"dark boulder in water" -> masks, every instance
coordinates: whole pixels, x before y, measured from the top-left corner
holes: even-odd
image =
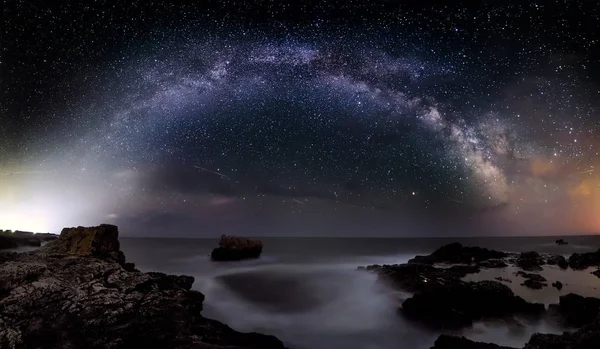
[[[494,344],[478,342],[472,341],[464,337],[460,337],[445,335],[440,335],[436,341],[431,349],[513,349],[513,348],[501,346]]]
[[[565,324],[569,326],[573,326],[577,327],[584,326],[599,320],[600,312],[600,299],[591,297],[585,297],[571,293],[559,297],[559,304],[552,304],[548,307],[550,311],[560,316]]]
[[[538,274],[531,273],[527,273],[522,271],[519,271],[515,273],[515,275],[520,276],[526,279],[521,285],[532,289],[540,289],[544,287],[547,287],[546,281],[548,281],[544,277]]]
[[[563,284],[559,281],[555,281],[557,282],[552,283],[552,286],[556,288],[557,290],[561,290],[563,288]]]
[[[428,256],[417,256],[407,262],[410,263],[433,264],[437,263],[460,264],[466,264],[477,263],[491,259],[499,259],[509,256],[506,253],[479,247],[466,247],[459,243],[452,243],[441,247]]]
[[[118,248],[118,228],[104,225],[100,227],[64,229],[60,239],[35,251],[26,253],[0,253],[0,307],[2,315],[0,330],[0,348],[46,348],[50,349],[69,348],[113,348],[117,349],[140,348],[194,348],[213,349],[228,348],[283,349],[283,343],[274,337],[253,333],[240,333],[219,322],[203,317],[201,313],[203,307],[204,295],[191,289],[194,277],[168,275],[160,273],[144,273],[133,270],[132,265],[126,265],[124,256]]]
[[[558,245],[565,245],[569,243],[562,239],[558,239],[554,242]]]
[[[549,255],[546,259],[546,264],[551,265],[557,265],[562,269],[567,269],[569,265],[569,264],[565,257],[561,255],[553,254]]]
[[[518,257],[516,263],[519,267],[525,270],[530,271],[541,271],[542,267],[545,263],[544,259],[540,255],[540,254],[534,251],[528,252],[522,252]]]
[[[580,253],[576,253],[572,254],[569,258],[569,266],[574,269],[578,270],[582,270],[592,266],[596,266],[600,267],[600,248],[597,252]]]
[[[598,269],[590,273],[598,277],[599,279],[600,277],[600,269]]]
[[[511,317],[518,314],[538,318],[546,312],[543,304],[530,303],[519,297],[514,295],[510,288],[496,281],[465,282],[456,280],[445,284],[438,284],[417,293],[402,304],[402,313],[408,318],[424,324],[429,327],[438,328],[459,328],[472,325],[473,321],[484,319]]]
[[[246,259],[254,259],[259,257],[262,252],[263,245],[261,240],[235,236],[222,235],[222,236],[219,242],[219,247],[214,249],[211,254],[212,261],[236,261]]]

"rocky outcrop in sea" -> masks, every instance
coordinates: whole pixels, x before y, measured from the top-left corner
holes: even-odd
[[[228,235],[222,235],[219,242],[219,247],[212,250],[211,257],[213,261],[234,261],[258,258],[262,252],[263,244],[260,240]]]
[[[162,348],[243,349],[247,348],[264,349],[281,349],[285,346],[276,337],[254,333],[240,333],[221,323],[202,316],[204,295],[192,289],[194,277],[139,272],[132,263],[125,263],[125,257],[119,248],[118,227],[109,225],[89,228],[68,228],[63,230],[58,240],[49,243],[36,251],[23,253],[0,253],[0,348],[128,348]]]

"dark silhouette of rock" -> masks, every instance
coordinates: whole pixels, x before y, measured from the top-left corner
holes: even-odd
[[[553,255],[549,255],[546,259],[546,264],[551,265],[557,265],[562,269],[567,269],[569,265],[568,261],[566,260],[564,256],[555,254],[551,254]]]
[[[573,332],[565,332],[561,335],[547,334],[543,334],[537,333],[531,336],[529,342],[525,345],[524,349],[595,349],[600,348],[600,323],[598,321]]]
[[[470,273],[476,273],[480,271],[477,266],[453,266],[449,268],[437,268],[430,265],[413,263],[411,264],[389,265],[375,265],[367,266],[365,270],[376,272],[381,280],[394,286],[400,289],[412,292],[422,291],[435,285],[444,285],[456,281]]]
[[[263,245],[261,241],[256,239],[251,239],[243,237],[223,235],[222,236],[219,242],[219,247],[214,249],[211,254],[211,258],[215,261],[234,261],[248,259],[258,258],[262,252]]]
[[[492,259],[499,259],[509,256],[506,253],[479,247],[465,247],[459,243],[452,243],[441,247],[428,256],[417,256],[407,262],[410,263],[433,264],[437,263],[460,264],[466,264],[477,263]]]
[[[402,304],[402,314],[409,319],[417,321],[429,327],[451,329],[469,326],[476,320],[496,318],[509,318],[517,314],[536,318],[544,314],[545,308],[543,304],[530,303],[517,296],[505,285],[496,281],[465,282],[458,280],[454,280],[446,284],[435,284],[418,292]]]
[[[552,304],[548,307],[550,311],[557,314],[562,318],[564,323],[569,326],[581,327],[582,326],[587,325],[599,320],[598,318],[600,314],[600,299],[591,297],[584,297],[571,293],[559,297],[559,304]]]
[[[590,273],[600,278],[600,269],[597,269],[597,270]]]
[[[499,346],[500,345],[472,341],[464,337],[459,337],[446,335],[442,334],[437,339],[431,349],[513,349],[509,347]]]
[[[558,239],[554,242],[558,245],[565,245],[569,243],[562,239]]]
[[[502,260],[498,259],[490,259],[485,261],[478,263],[478,266],[484,268],[492,269],[493,268],[503,268],[508,266],[509,265]]]
[[[494,279],[502,282],[512,283],[512,280],[505,278],[499,277],[497,277]]]
[[[191,289],[194,277],[132,271],[133,265],[123,264],[124,258],[118,249],[118,231],[117,227],[104,225],[99,227],[66,229],[62,233],[60,239],[33,252],[0,254],[0,307],[1,313],[0,348],[92,348],[137,349],[148,348],[259,349],[283,349],[283,344],[275,337],[252,333],[240,333],[217,321],[204,318],[201,313],[205,295]]]
[[[0,230],[0,249],[8,249],[17,248],[23,246],[40,247],[44,241],[48,241],[52,239],[52,237],[56,238],[59,236],[52,234],[35,234],[31,232],[17,231],[6,231]]]
[[[581,253],[576,253],[572,254],[569,258],[569,266],[574,269],[578,270],[582,270],[592,266],[596,266],[600,267],[600,248],[597,252]]]
[[[556,288],[557,290],[561,290],[563,286],[563,284],[559,281],[555,281],[557,282],[552,283],[552,286]]]
[[[544,287],[547,287],[546,281],[547,281],[544,277],[538,274],[528,273],[521,271],[519,271],[515,273],[515,275],[520,276],[526,279],[521,285],[532,289],[540,289]]]
[[[516,262],[517,266],[525,270],[530,271],[541,271],[542,267],[545,263],[544,259],[538,253],[534,251],[524,252],[519,255]]]
[[[0,250],[3,249],[12,249],[17,248],[20,246],[19,245],[15,239],[13,238],[1,235],[0,236]]]

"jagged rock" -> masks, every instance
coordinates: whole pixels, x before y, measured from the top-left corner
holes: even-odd
[[[528,273],[521,271],[517,271],[514,275],[523,277],[523,278],[532,280],[540,282],[544,282],[548,280],[544,277],[538,274],[532,273]]]
[[[599,320],[600,310],[600,299],[591,297],[585,297],[571,293],[559,297],[559,304],[552,304],[548,307],[550,311],[559,315],[563,320],[566,325],[578,327],[584,326]]]
[[[222,236],[219,242],[219,247],[214,249],[211,254],[212,261],[233,261],[238,260],[258,258],[262,252],[263,245],[261,241],[256,239],[251,239],[243,237],[223,235]]]
[[[562,239],[558,239],[554,242],[558,245],[565,245],[569,243]]]
[[[509,265],[502,260],[498,259],[491,259],[478,263],[479,267],[492,269],[493,268],[503,268],[508,266]]]
[[[50,349],[69,348],[106,348],[123,349],[128,348],[241,349],[245,348],[264,349],[283,349],[283,344],[275,337],[252,333],[240,333],[217,321],[204,318],[201,314],[204,295],[191,289],[194,281],[193,277],[127,271],[134,266],[122,264],[120,259],[115,257],[118,253],[117,228],[110,225],[91,228],[65,229],[55,245],[32,252],[0,254],[0,348],[46,348]]]
[[[576,253],[572,254],[569,258],[569,266],[574,269],[578,270],[582,270],[592,266],[596,266],[600,267],[600,248],[597,252],[580,253]]]
[[[600,269],[597,269],[597,270],[590,273],[598,277],[599,279],[600,277]]]
[[[503,282],[512,283],[512,280],[505,278],[500,277],[496,277],[495,280],[501,281]]]
[[[47,243],[41,250],[46,253],[63,254],[70,254],[82,256],[89,256],[106,259],[108,258],[113,259],[122,264],[126,261],[123,254],[120,250],[120,244],[118,240],[118,226],[103,224],[95,227],[64,228],[57,240]]]
[[[559,281],[555,281],[557,282],[552,283],[552,286],[556,288],[557,290],[561,290],[563,286],[563,284]]]
[[[553,254],[554,255],[549,255],[546,259],[546,264],[551,265],[557,265],[562,269],[567,269],[569,265],[569,264],[565,257],[561,255]]]
[[[459,337],[446,335],[442,334],[437,339],[431,349],[513,349],[513,348],[501,346],[494,344],[485,343],[472,341],[464,337]]]
[[[428,256],[417,256],[407,262],[410,263],[433,264],[437,263],[460,264],[466,264],[477,263],[491,259],[498,259],[506,257],[508,254],[498,251],[477,247],[465,247],[459,243],[452,243],[441,247]]]
[[[547,284],[533,279],[526,279],[521,285],[529,288],[532,289],[538,290],[548,286]]]
[[[530,303],[519,297],[514,295],[510,288],[497,281],[466,282],[455,280],[445,284],[435,284],[417,293],[403,303],[401,310],[406,317],[434,328],[459,328],[472,325],[473,321],[492,318],[508,318],[517,314],[533,317],[539,317],[546,311],[543,304]]]
[[[538,253],[534,251],[526,252],[521,253],[517,259],[516,264],[521,268],[528,271],[541,271],[542,267],[545,263],[544,259]]]
[[[407,291],[414,292],[423,290],[437,284],[442,285],[455,281],[471,273],[476,273],[480,271],[477,266],[453,266],[449,268],[437,268],[430,265],[413,263],[411,264],[389,265],[372,265],[365,268],[366,270],[376,272],[382,281],[390,283],[396,287]]]
[[[544,287],[547,287],[546,281],[548,281],[544,277],[538,274],[528,273],[526,273],[522,271],[519,271],[515,273],[515,275],[520,276],[526,279],[521,285],[532,289],[540,289]]]
[[[531,336],[529,342],[525,345],[524,349],[595,349],[600,348],[600,322],[595,322],[593,323],[573,332],[565,332],[561,335],[547,334],[543,334],[537,333]]]

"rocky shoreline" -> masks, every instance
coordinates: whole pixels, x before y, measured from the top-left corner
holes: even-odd
[[[376,273],[380,281],[400,290],[414,293],[399,306],[399,313],[409,320],[437,330],[456,330],[471,326],[475,321],[499,319],[509,323],[519,323],[520,319],[538,320],[545,318],[577,330],[558,335],[544,334],[534,334],[524,348],[529,349],[600,349],[600,299],[570,294],[561,296],[558,304],[552,304],[547,308],[542,304],[529,302],[514,294],[512,290],[500,281],[462,281],[467,274],[479,273],[483,269],[511,267],[523,269],[515,274],[526,279],[523,286],[536,290],[547,286],[547,280],[536,272],[542,270],[543,265],[555,265],[562,269],[570,268],[577,270],[600,266],[600,251],[582,254],[575,253],[567,259],[559,255],[541,255],[535,251],[513,254],[476,247],[465,247],[455,242],[440,248],[428,256],[417,256],[404,264],[394,265],[372,265],[358,269]],[[465,338],[441,335],[431,349],[499,349],[506,348],[494,344],[471,341]],[[552,284],[558,289],[563,287],[559,280]]]
[[[260,349],[283,349],[284,345],[276,337],[255,333],[240,333],[221,323],[202,316],[204,295],[191,289],[194,277],[139,272],[132,263],[126,263],[124,254],[120,251],[117,226],[103,225],[94,228],[69,228],[62,231],[59,239],[48,243],[36,251],[21,253],[0,253],[0,348],[145,348]]]

